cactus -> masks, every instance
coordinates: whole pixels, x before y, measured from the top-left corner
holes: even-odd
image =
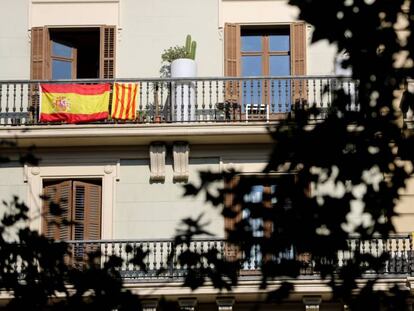
[[[187,35],[186,39],[185,48],[186,53],[186,57],[190,59],[195,60],[196,46],[197,46],[196,42],[191,40],[191,35]]]

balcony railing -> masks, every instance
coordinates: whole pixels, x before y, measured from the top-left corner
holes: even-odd
[[[331,105],[333,98],[333,91],[340,88],[350,95],[350,102],[347,108],[352,111],[358,111],[357,83],[349,78],[330,76],[309,76],[291,77],[286,77],[201,78],[159,79],[140,79],[72,80],[44,81],[28,80],[0,81],[0,125],[40,125],[45,123],[39,123],[39,84],[43,83],[66,84],[70,83],[83,84],[110,83],[112,92],[113,82],[124,83],[137,83],[140,87],[136,106],[137,118],[128,123],[159,123],[214,122],[267,121],[278,120],[285,117],[295,109],[313,106],[320,108],[322,113],[314,118],[323,118],[325,112]],[[112,123],[127,122],[109,119],[96,123]]]
[[[101,263],[105,262],[113,254],[125,259],[120,271],[124,279],[138,281],[167,281],[182,278],[186,273],[186,267],[180,265],[178,258],[180,254],[189,249],[198,253],[204,253],[214,248],[222,258],[230,258],[238,252],[224,241],[219,239],[202,239],[191,242],[189,247],[181,245],[175,248],[175,252],[172,257],[173,247],[173,240],[110,240],[88,241],[69,241],[72,258],[72,263],[80,267],[88,252],[98,250],[102,253]],[[369,254],[375,257],[379,257],[384,254],[389,256],[378,273],[380,277],[406,277],[412,274],[414,267],[414,250],[411,235],[405,235],[392,235],[388,239],[374,238],[365,241],[356,237],[348,239],[348,250],[338,252],[337,257],[331,264],[338,268],[342,267],[347,264],[347,261],[357,255]],[[309,254],[298,254],[292,249],[272,258],[276,262],[282,259],[295,259],[303,262],[303,267],[300,272],[302,276],[315,277],[319,276],[316,259]],[[258,274],[262,259],[259,247],[252,250],[250,258],[240,265],[240,277],[251,277]],[[134,253],[138,249],[149,254],[144,259],[145,269],[130,262]],[[365,275],[372,275],[377,273],[371,270],[366,270]],[[208,262],[201,262],[200,264],[207,266]],[[323,259],[319,259],[319,264],[323,263]],[[171,256],[172,260],[167,260]],[[129,252],[125,251],[129,248]]]

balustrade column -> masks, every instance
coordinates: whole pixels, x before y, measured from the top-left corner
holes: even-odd
[[[181,298],[183,299],[178,299],[178,303],[181,310],[186,311],[194,311],[197,304],[197,299],[195,298]]]
[[[146,300],[142,301],[142,310],[145,311],[156,311],[157,309],[158,304],[158,300],[154,300],[156,299],[152,300]]]
[[[322,300],[320,296],[304,296],[302,300],[305,306],[305,310],[308,311],[318,311],[320,310],[319,306],[320,306]]]
[[[217,307],[218,307],[218,311],[232,311],[235,300],[233,297],[220,297],[216,299]]]

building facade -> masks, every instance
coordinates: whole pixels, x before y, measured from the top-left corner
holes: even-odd
[[[34,220],[29,226],[51,237],[69,240],[105,240],[112,247],[120,248],[129,241],[140,243],[156,253],[150,260],[153,269],[162,265],[162,255],[182,218],[203,214],[208,222],[207,230],[215,234],[218,239],[199,243],[206,246],[221,242],[225,235],[225,224],[219,210],[205,204],[203,197],[183,198],[183,183],[200,183],[198,172],[204,170],[219,172],[235,169],[247,174],[260,174],[267,162],[272,146],[267,126],[290,113],[296,104],[317,103],[321,108],[328,107],[331,97],[324,89],[340,84],[350,93],[355,92],[355,83],[350,79],[335,78],[335,49],[325,42],[309,45],[313,28],[296,19],[298,12],[283,0],[87,0],[5,0],[0,5],[0,108],[0,138],[15,140],[21,147],[36,146],[36,154],[41,160],[39,166],[21,165],[13,161],[0,169],[0,192],[2,199],[7,200],[16,194],[27,203]],[[39,122],[39,82],[66,79],[78,84],[108,83],[112,86],[114,82],[139,84],[136,119],[126,122],[110,120],[98,122],[75,124]],[[179,278],[153,278],[139,274],[127,276],[127,286],[148,298],[148,310],[154,310],[155,301],[162,296],[179,301],[186,311],[198,305],[198,310],[249,310],[256,299],[264,299],[256,278],[246,278],[234,292],[224,294],[207,287],[194,292],[181,287]],[[187,33],[197,42],[196,58],[197,74],[186,79],[160,79],[161,55],[164,50],[184,43]],[[330,294],[328,286],[311,278],[297,279],[297,291],[286,304],[276,307],[281,310],[307,309],[342,310],[343,306],[328,301]],[[79,225],[63,233],[35,216],[46,210],[40,196],[43,192],[57,199],[66,198],[67,217],[83,219]],[[413,231],[414,211],[410,207],[414,199],[414,178],[410,183],[397,209],[400,213],[395,225],[402,238],[394,243],[411,243],[409,232]],[[396,279],[384,278],[383,286],[393,282],[410,283],[410,275],[406,273]],[[265,191],[259,187],[253,197]],[[264,305],[270,310],[276,306]]]

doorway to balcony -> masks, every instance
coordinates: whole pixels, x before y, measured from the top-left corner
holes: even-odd
[[[99,78],[100,48],[100,33],[99,28],[87,28],[75,29],[61,28],[59,29],[50,29],[50,39],[51,77],[53,80],[58,79],[74,79]]]
[[[42,232],[46,237],[57,240],[99,240],[101,236],[102,191],[102,181],[99,179],[57,179],[53,180],[43,180],[43,193],[45,197],[42,212],[43,216],[42,225]]]

